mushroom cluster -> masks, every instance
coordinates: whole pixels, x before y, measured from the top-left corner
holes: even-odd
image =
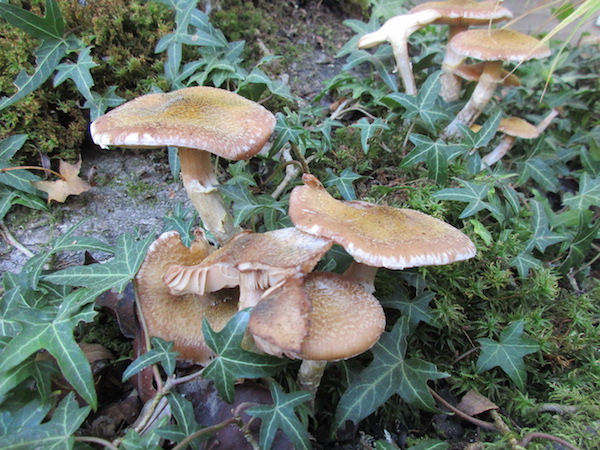
[[[492,98],[497,86],[518,86],[520,83],[517,77],[502,68],[505,62],[521,63],[531,59],[547,58],[550,54],[550,49],[535,38],[506,28],[494,29],[490,25],[513,18],[512,12],[495,0],[476,1],[472,0],[447,0],[426,2],[411,9],[409,13],[394,17],[385,22],[379,30],[362,36],[358,42],[358,48],[368,48],[386,41],[391,44],[396,61],[396,67],[404,85],[407,94],[413,95],[417,93],[409,55],[407,39],[413,33],[424,26],[432,24],[449,26],[448,40],[441,67],[442,71],[440,95],[446,102],[460,100],[462,80],[477,81],[476,87],[465,105],[443,132],[442,138],[454,138],[460,136],[460,125],[472,126]],[[464,62],[469,58],[477,60],[478,64],[468,64]]]

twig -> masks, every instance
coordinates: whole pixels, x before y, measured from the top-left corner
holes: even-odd
[[[563,439],[549,434],[537,432],[532,432],[523,437],[518,443],[520,446],[524,447],[532,440],[537,438],[550,440],[556,442],[569,449],[574,450],[580,450],[580,448],[571,444],[567,441]]]
[[[109,441],[106,440],[98,437],[88,436],[76,436],[75,435],[74,440],[80,442],[89,442],[98,444],[102,446],[111,450],[119,450],[118,447]]]
[[[10,232],[4,223],[0,223],[0,233],[7,243],[15,248],[25,255],[30,258],[36,255],[25,247],[19,242],[14,237]]]
[[[490,430],[498,430],[495,424],[477,419],[465,413],[452,405],[445,400],[436,392],[431,388],[429,388],[429,391],[434,397],[437,401],[460,417],[482,428]]]
[[[210,433],[214,433],[231,424],[239,422],[239,417],[232,417],[215,425],[201,429],[189,435],[175,446],[171,450],[179,450],[183,449],[191,442],[195,439],[205,434]]]
[[[38,166],[20,166],[16,167],[12,167],[0,169],[0,173],[2,173],[15,170],[39,170],[48,172],[58,177],[63,181],[67,181],[65,177],[61,174],[51,169],[46,168]]]

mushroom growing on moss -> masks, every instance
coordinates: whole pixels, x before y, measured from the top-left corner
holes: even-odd
[[[358,283],[338,274],[323,272],[312,272],[304,278],[292,278],[281,285],[268,290],[252,311],[247,330],[253,337],[257,347],[266,353],[279,356],[283,354],[291,358],[303,360],[298,376],[298,382],[301,388],[311,393],[314,397],[327,362],[351,358],[368,350],[375,344],[385,329],[385,315],[379,301]],[[307,329],[288,311],[298,304],[306,304],[306,313]]]
[[[144,95],[119,106],[93,122],[90,127],[92,139],[103,148],[114,146],[134,148],[151,148],[173,146],[178,148],[181,165],[181,175],[187,193],[198,212],[204,225],[220,243],[224,243],[240,230],[234,224],[233,218],[225,206],[221,195],[217,189],[218,182],[211,161],[211,153],[230,160],[248,159],[260,151],[271,135],[275,126],[275,117],[261,105],[224,89],[201,86],[182,89],[174,92]]]
[[[373,292],[375,275],[379,267],[397,270],[428,265],[442,265],[474,257],[476,250],[474,244],[464,233],[442,221],[418,211],[396,208],[357,201],[342,201],[334,199],[325,189],[317,178],[306,173],[303,177],[304,186],[295,187],[290,197],[289,215],[295,226],[304,232],[332,240],[342,246],[355,260],[346,273],[347,277],[361,282],[369,292]]]
[[[202,235],[198,235],[190,248],[184,247],[177,231],[169,231],[161,235],[152,243],[135,279],[138,313],[148,336],[155,336],[174,343],[174,350],[180,353],[182,359],[205,365],[214,354],[206,344],[201,329],[202,318],[206,318],[215,330],[220,331],[238,310],[237,298],[232,297],[231,291],[223,291],[201,295],[189,294],[182,296],[173,296],[162,280],[166,266],[173,264],[197,264],[209,255],[212,249]]]
[[[484,68],[478,83],[469,100],[462,109],[444,131],[443,136],[448,137],[457,137],[460,132],[458,125],[462,124],[468,127],[472,125],[482,112],[491,99],[498,84],[502,82],[502,65],[504,61],[520,62],[532,59],[546,58],[550,55],[550,48],[532,37],[513,30],[505,29],[492,30],[482,29],[464,31],[455,36],[450,42],[449,47],[458,54],[484,61]]]

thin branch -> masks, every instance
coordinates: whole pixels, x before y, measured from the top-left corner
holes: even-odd
[[[556,442],[565,447],[571,450],[580,450],[580,448],[571,444],[567,441],[563,439],[549,434],[537,432],[532,432],[523,437],[518,443],[520,446],[524,447],[532,440],[537,438],[540,439],[545,439],[550,440]]]
[[[435,391],[431,388],[429,388],[429,391],[434,397],[437,401],[460,417],[482,428],[490,430],[498,430],[495,424],[477,419],[467,414],[455,407],[449,403],[444,399]]]
[[[119,450],[118,447],[109,441],[106,440],[98,437],[88,436],[76,436],[75,435],[74,440],[80,442],[86,442],[95,443],[100,445],[111,450]]]
[[[63,181],[67,181],[65,177],[61,174],[51,169],[46,168],[38,166],[20,166],[16,167],[12,167],[0,169],[0,173],[3,173],[15,170],[39,170],[48,172],[58,177]]]
[[[0,223],[0,235],[4,238],[7,243],[15,248],[25,255],[30,258],[36,255],[35,254],[22,245],[10,232],[4,223]]]

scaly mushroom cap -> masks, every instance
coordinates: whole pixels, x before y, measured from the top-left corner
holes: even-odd
[[[464,64],[459,66],[452,71],[452,73],[468,81],[478,81],[483,73],[485,62],[473,64]],[[501,72],[501,76],[503,80],[502,84],[507,87],[516,87],[521,86],[520,79],[514,74],[502,68]]]
[[[410,12],[413,13],[429,10],[436,11],[441,17],[434,22],[438,24],[457,25],[479,25],[511,19],[513,15],[511,11],[500,5],[494,0],[479,2],[471,0],[449,0],[445,1],[435,1],[423,3],[413,8]]]
[[[148,94],[130,101],[112,110],[92,123],[90,128],[93,141],[104,148],[111,146],[134,147],[154,147],[173,146],[204,150],[231,160],[248,159],[260,151],[274,130],[276,120],[274,116],[261,105],[232,92],[217,88],[201,86],[187,88],[168,93]]]
[[[453,37],[449,44],[451,49],[458,54],[468,57],[486,61],[523,61],[548,57],[551,53],[550,48],[535,38],[513,30],[507,29],[475,29],[462,32]]]
[[[376,343],[385,328],[385,315],[379,301],[372,295],[366,292],[362,286],[338,274],[321,272],[314,272],[307,275],[306,279],[295,278],[290,280],[283,285],[266,292],[262,300],[252,311],[248,329],[253,336],[258,347],[267,353],[279,355],[283,353],[290,357],[307,360],[331,361],[350,358],[366,351]],[[306,322],[308,327],[304,328]]]
[[[332,245],[332,241],[305,233],[293,227],[262,233],[243,232],[239,234],[196,266],[175,265],[168,268],[165,278],[165,282],[173,293],[190,292],[202,293],[240,284],[240,277],[246,277],[245,285],[257,289],[266,289],[296,274],[304,274],[310,272]],[[202,280],[211,277],[213,271],[230,274],[223,278],[223,282],[210,285]]]
[[[507,135],[520,138],[527,139],[534,139],[538,137],[540,133],[537,127],[531,124],[525,120],[520,118],[514,117],[510,117],[501,120],[499,124],[498,130],[502,132]]]
[[[223,291],[216,294],[173,296],[162,280],[166,266],[173,264],[196,264],[202,261],[213,248],[199,235],[189,248],[185,247],[176,231],[169,231],[161,235],[152,243],[135,279],[139,310],[145,322],[149,336],[159,337],[168,341],[174,341],[174,350],[181,354],[181,358],[205,365],[214,354],[206,344],[201,330],[202,318],[207,318],[212,328],[218,331],[222,329],[229,320],[237,311],[237,300],[230,297]]]
[[[370,266],[398,269],[428,265],[441,265],[470,258],[475,255],[475,246],[467,236],[449,224],[425,214],[409,209],[401,209],[362,202],[345,202],[334,199],[314,176],[305,174],[303,178],[305,185],[294,188],[291,195],[289,205],[289,215],[295,226],[305,232],[330,239],[343,246],[356,261]]]

